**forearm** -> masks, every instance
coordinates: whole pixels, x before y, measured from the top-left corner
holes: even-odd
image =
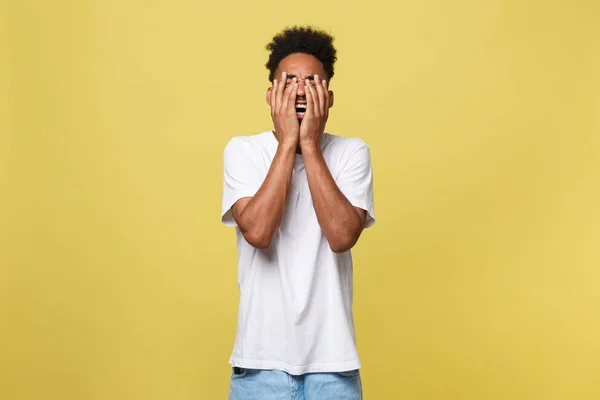
[[[243,235],[249,243],[258,248],[269,248],[272,238],[282,219],[289,190],[295,155],[295,146],[280,144],[278,148],[267,175],[263,183],[257,192],[248,202],[237,217],[237,222]]]
[[[361,217],[355,208],[338,188],[332,176],[318,147],[314,146],[305,146],[302,150],[310,191],[318,221],[329,243],[331,249],[335,252],[342,252],[351,248],[357,241],[363,226]]]

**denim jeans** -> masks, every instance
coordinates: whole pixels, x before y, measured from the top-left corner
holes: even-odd
[[[275,370],[263,370],[235,368],[232,373],[230,384],[229,400],[362,400],[362,388],[359,370],[343,372],[323,373],[310,373],[302,375],[291,375],[283,371]]]

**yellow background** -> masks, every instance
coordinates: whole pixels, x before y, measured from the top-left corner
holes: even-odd
[[[45,1],[3,0],[0,13],[0,399],[155,400],[226,399],[230,369],[227,362],[234,340],[238,300],[234,232],[219,223],[223,148],[231,136],[255,134],[272,127],[263,94],[268,86],[264,45],[285,25],[311,23],[335,34],[340,57],[332,84],[337,97],[327,130],[345,136],[361,136],[371,147],[374,167],[377,224],[363,236],[355,251],[355,312],[366,399],[600,399],[600,3],[594,0],[382,1],[299,2],[174,0],[151,1],[131,0]]]

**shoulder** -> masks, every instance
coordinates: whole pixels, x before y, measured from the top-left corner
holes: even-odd
[[[268,143],[267,132],[263,132],[263,133],[251,135],[239,136],[235,136],[229,139],[225,147],[225,155],[244,154],[253,153],[259,151],[261,147],[265,147]]]
[[[368,148],[367,143],[363,140],[359,138],[354,137],[350,138],[340,136],[328,133],[325,133],[326,139],[326,146],[331,148],[333,150],[358,150],[362,148]]]
[[[364,153],[369,154],[369,146],[365,141],[359,138],[348,138],[332,134],[326,133],[324,151],[331,155],[333,158],[340,159],[347,159],[358,153]]]

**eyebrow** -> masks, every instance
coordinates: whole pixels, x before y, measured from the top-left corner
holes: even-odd
[[[288,79],[292,79],[298,77],[294,74],[288,74],[287,77]],[[304,79],[313,80],[314,80],[314,75],[307,75],[309,76],[305,76]]]

